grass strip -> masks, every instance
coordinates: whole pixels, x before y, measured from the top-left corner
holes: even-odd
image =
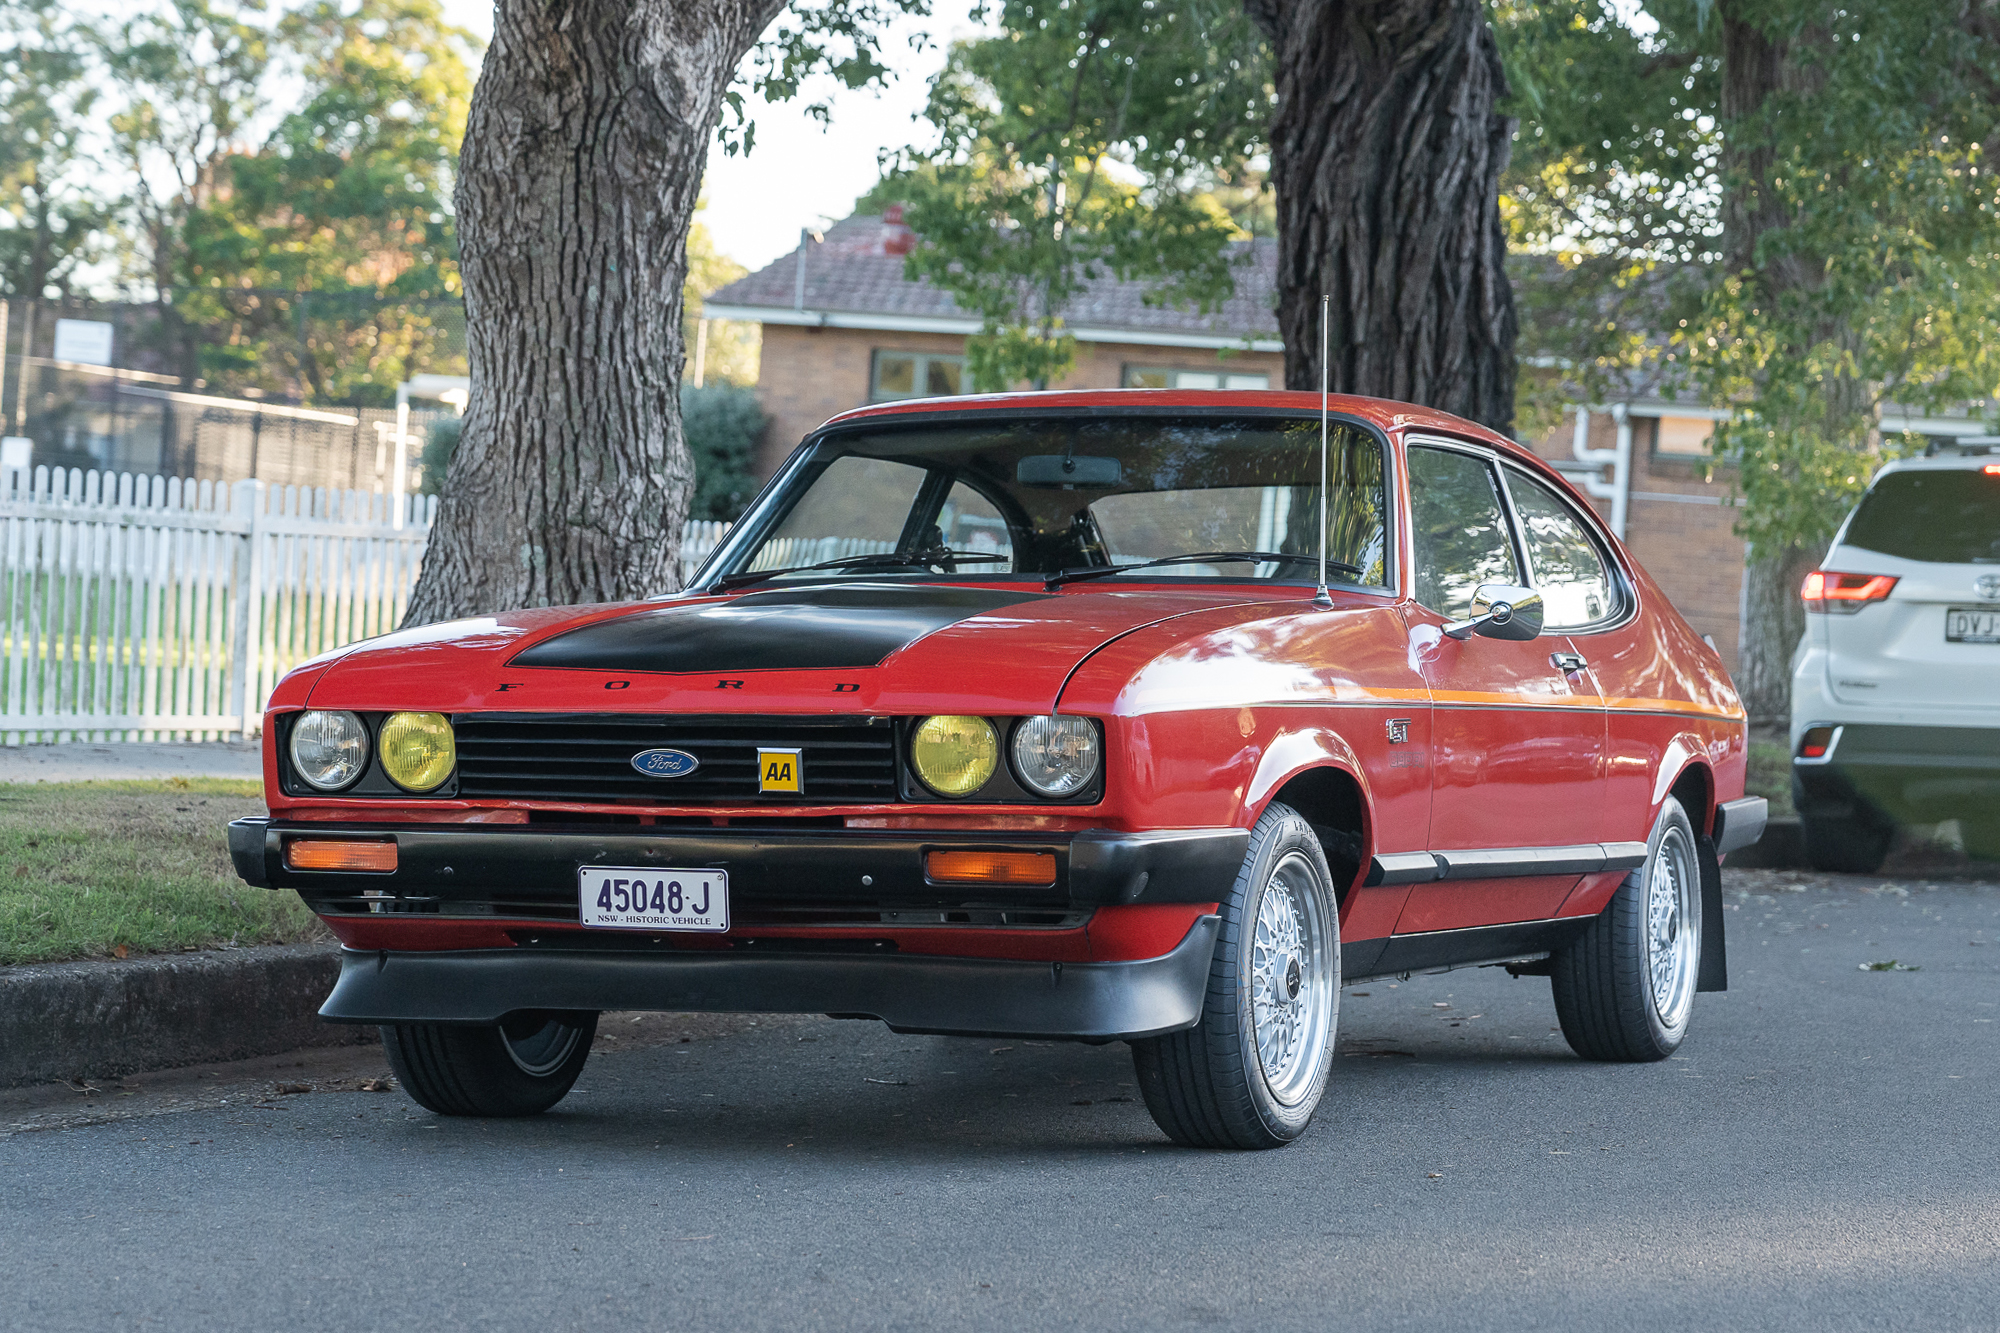
[[[176,777],[163,781],[110,781],[0,785],[0,965],[326,939],[330,936],[293,893],[252,888],[236,877],[228,855],[225,826],[233,818],[264,813],[259,782]]]

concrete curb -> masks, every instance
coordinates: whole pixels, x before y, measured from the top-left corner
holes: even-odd
[[[54,1080],[113,1076],[185,1065],[236,1060],[312,1046],[356,1045],[378,1040],[374,1028],[321,1023],[316,1012],[333,986],[340,962],[336,944],[249,948],[112,961],[22,965],[0,968],[0,1088]]]

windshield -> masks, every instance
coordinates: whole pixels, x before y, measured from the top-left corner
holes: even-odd
[[[1939,563],[2000,563],[2000,477],[1979,469],[1894,471],[1880,478],[1862,500],[1849,525],[1843,544],[1909,560]]]
[[[826,578],[1031,580],[1068,570],[1123,566],[1185,554],[1238,552],[1316,558],[1180,562],[1129,576],[1151,579],[1214,578],[1312,584],[1316,577],[1321,432],[1317,420],[1120,418],[977,420],[839,434],[819,443],[780,487],[738,524],[743,534],[703,576],[704,583],[840,560],[847,568],[779,574],[769,582]],[[1336,425],[1329,434],[1329,580],[1354,585],[1387,586],[1385,473],[1381,445],[1358,428]]]

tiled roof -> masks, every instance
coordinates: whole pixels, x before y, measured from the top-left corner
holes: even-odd
[[[958,308],[948,293],[904,275],[908,230],[874,215],[856,215],[827,229],[823,242],[808,246],[803,310],[845,315],[943,319],[975,319]],[[1276,242],[1266,239],[1230,244],[1235,263],[1235,293],[1215,311],[1204,315],[1189,306],[1145,304],[1147,285],[1107,276],[1088,283],[1085,292],[1062,313],[1068,327],[1079,330],[1110,330],[1259,341],[1276,340],[1275,293]],[[796,250],[766,267],[712,293],[704,305],[792,312],[799,308],[797,281],[799,257]]]

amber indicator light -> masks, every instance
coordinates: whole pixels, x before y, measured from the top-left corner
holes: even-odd
[[[391,841],[326,840],[319,839],[289,839],[284,846],[284,863],[288,869],[317,871],[392,872],[397,869],[397,845]]]
[[[961,851],[932,851],[926,854],[926,873],[931,880],[941,882],[970,882],[1045,886],[1054,884],[1056,879],[1056,859],[1053,853]]]

